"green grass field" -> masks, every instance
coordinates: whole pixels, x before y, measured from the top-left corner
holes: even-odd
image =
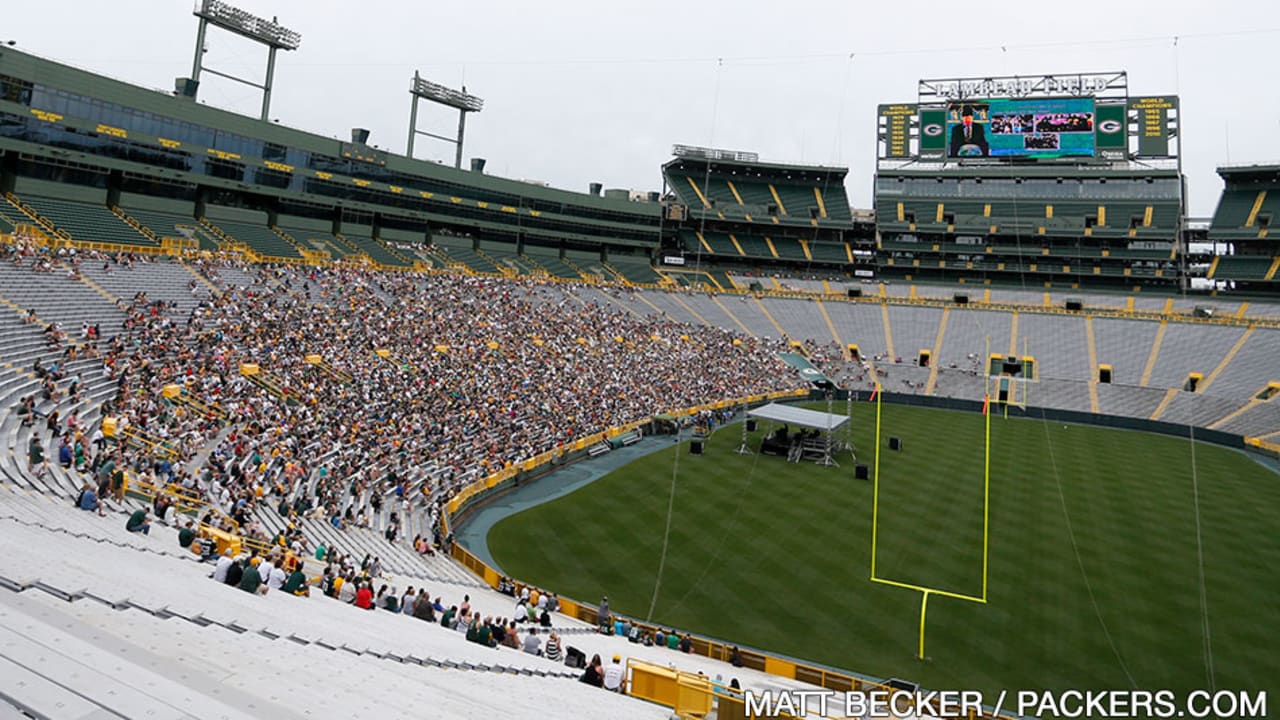
[[[736,456],[740,425],[717,431],[701,458],[680,444],[669,548],[652,621],[864,674],[910,678],[932,688],[999,689],[1209,688],[1193,500],[1192,445],[1186,440],[1147,434],[996,417],[992,423],[989,604],[983,605],[934,596],[929,602],[926,661],[916,660],[920,592],[870,583],[872,483],[855,480],[847,453],[840,468],[787,464],[780,457]],[[654,596],[677,449],[673,447],[643,458],[566,497],[507,518],[492,529],[487,542],[496,561],[511,575],[588,602],[607,594],[615,611],[644,619]],[[906,452],[881,452],[878,576],[968,594],[981,593],[983,416],[885,405],[882,434],[903,437]],[[1198,443],[1195,448],[1214,688],[1280,690],[1280,653],[1273,641],[1280,624],[1280,476],[1235,451]],[[874,453],[874,405],[863,403],[854,407],[855,442],[868,465]]]

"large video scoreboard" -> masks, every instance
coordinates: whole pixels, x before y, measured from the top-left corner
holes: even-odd
[[[917,103],[879,104],[877,124],[878,159],[886,161],[939,163],[1036,162],[1112,163],[1138,159],[1176,158],[1177,154],[1178,104],[1177,96],[1129,97],[1125,73],[944,80],[921,80]]]

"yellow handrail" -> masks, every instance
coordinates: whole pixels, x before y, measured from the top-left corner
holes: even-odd
[[[118,432],[127,441],[131,439],[158,456],[167,456],[171,461],[178,458],[178,451],[171,447],[163,441],[140,429],[130,426],[122,429]]]

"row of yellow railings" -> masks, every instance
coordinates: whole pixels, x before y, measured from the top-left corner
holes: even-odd
[[[208,504],[196,493],[178,485],[153,483],[130,477],[127,472],[124,490],[153,503],[157,497],[164,496],[172,503],[171,507],[177,514],[194,516],[206,511],[221,522],[221,526],[203,522],[197,523],[200,535],[213,540],[219,552],[230,550],[234,555],[248,550],[264,556],[275,547],[270,543],[241,534],[239,524],[214,505]]]

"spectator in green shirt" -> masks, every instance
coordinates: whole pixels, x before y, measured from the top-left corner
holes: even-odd
[[[306,577],[299,565],[289,576],[282,588],[283,592],[297,596],[310,596],[309,587],[307,583]]]
[[[266,595],[267,591],[267,587],[262,581],[258,568],[261,558],[255,556],[244,569],[238,588],[247,592]]]
[[[147,509],[138,509],[132,513],[126,524],[126,530],[130,532],[140,532],[145,535],[149,535],[150,524],[147,519],[148,513]]]
[[[194,528],[194,521],[188,520],[183,528],[178,532],[178,543],[181,548],[189,548],[195,539],[197,534]]]

